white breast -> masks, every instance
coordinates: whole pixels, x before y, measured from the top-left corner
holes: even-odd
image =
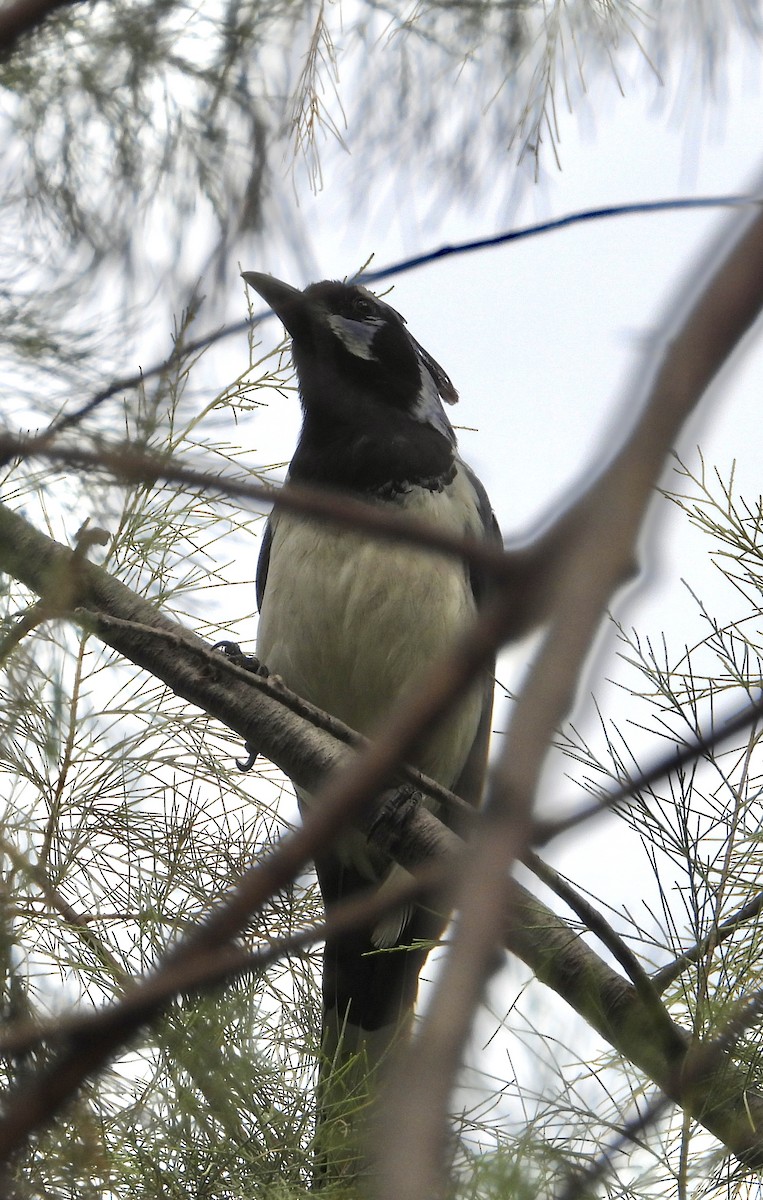
[[[474,615],[475,608],[467,570],[463,562],[412,547],[390,544],[280,511],[275,517],[268,575],[258,634],[258,655],[293,690],[365,734],[372,734],[396,700],[421,678],[429,664],[445,653]],[[482,689],[472,689],[421,750],[415,765],[448,787],[458,778],[475,736],[480,716]],[[456,533],[482,532],[474,490],[461,468],[442,494],[415,488],[394,505]]]

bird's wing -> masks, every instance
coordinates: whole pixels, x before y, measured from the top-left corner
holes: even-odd
[[[273,518],[268,518],[264,531],[258,559],[256,575],[256,599],[258,612],[261,612],[265,593],[273,536]]]
[[[499,526],[493,511],[486,491],[480,480],[468,465],[462,462],[462,467],[474,492],[477,503],[477,509],[485,540],[502,546],[502,537]],[[489,590],[490,578],[476,566],[470,566],[470,583],[478,610],[483,605]]]
[[[461,772],[452,789],[461,798],[475,807],[480,803],[487,761],[493,705],[494,679],[494,662],[484,680],[483,700],[480,721],[469,753]],[[478,512],[486,540],[501,545],[502,536],[485,488],[468,465],[462,464],[477,499]],[[490,591],[490,578],[473,564],[470,568],[470,583],[478,610],[483,606]]]
[[[479,725],[472,746],[459,776],[451,790],[463,800],[475,807],[479,805],[481,801],[487,761],[492,721],[494,682],[494,662],[484,681],[483,699]]]

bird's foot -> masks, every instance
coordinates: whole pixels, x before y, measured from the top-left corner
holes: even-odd
[[[224,654],[227,659],[251,673],[266,678],[270,675],[268,669],[256,655],[245,654],[238,643],[226,639],[214,644],[212,649]]]
[[[269,675],[267,667],[254,655],[247,655],[241,649],[238,643],[226,640],[214,644],[213,649],[225,655],[227,659],[251,673],[267,679]],[[247,741],[244,746],[248,757],[244,760],[235,760],[237,769],[243,773],[250,771],[254,765],[258,755],[258,751],[253,743]]]

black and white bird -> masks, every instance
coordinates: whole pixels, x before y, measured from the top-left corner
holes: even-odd
[[[329,488],[426,519],[442,530],[499,541],[499,531],[484,488],[457,453],[456,438],[442,403],[455,404],[458,395],[446,373],[409,333],[403,316],[363,287],[325,280],[300,290],[265,274],[245,271],[243,278],[274,310],[290,334],[303,414],[302,432],[287,475],[290,481]],[[415,547],[387,542],[276,508],[267,525],[258,566],[257,595],[259,611],[258,658],[292,690],[362,733],[371,735],[399,698],[417,685],[428,665],[445,653],[474,617],[485,595],[485,581],[463,561]],[[438,938],[443,922],[422,906],[394,913],[381,923],[327,944],[323,963],[324,1053],[331,1060],[363,1050],[370,1069],[411,1014],[427,949],[417,944]],[[472,804],[480,802],[492,712],[493,673],[477,682],[422,747],[414,765]],[[370,884],[386,888],[399,870],[370,849],[360,834],[349,833],[315,864],[326,908]],[[414,949],[391,953],[378,951],[413,945]],[[311,797],[300,793],[300,805],[310,807]]]

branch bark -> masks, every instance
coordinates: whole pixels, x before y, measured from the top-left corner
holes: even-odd
[[[689,1035],[666,1017],[660,1023],[632,986],[602,961],[561,918],[516,882],[504,883],[502,941],[621,1053],[642,1069],[742,1160],[760,1166],[763,1152],[753,1127],[763,1127],[763,1096],[750,1091],[749,1075],[724,1054],[691,1090],[683,1086],[683,1073],[691,1055]],[[69,1023],[61,1029],[68,1045],[47,1074],[30,1077],[7,1102],[0,1124],[0,1161],[12,1156],[41,1122],[49,1120],[86,1077],[100,1070],[137,1031],[155,1017],[172,994],[203,984],[216,970],[221,977],[247,967],[219,948],[244,926],[254,911],[295,875],[322,839],[348,812],[338,811],[335,797],[248,873],[228,903],[213,911],[146,979],[135,981],[123,1003],[99,1012],[75,1028]],[[80,619],[97,627],[101,638],[134,662],[151,671],[176,692],[259,745],[288,774],[315,789],[319,779],[358,758],[353,750],[253,685],[252,676],[209,651],[207,645],[100,569],[79,559]],[[57,544],[0,504],[0,568],[43,595],[60,586],[61,574],[70,571],[75,552]],[[407,806],[405,825],[379,820],[376,811],[365,813],[365,831],[375,843],[409,869],[424,861],[450,861],[464,850],[457,836],[422,807]],[[318,936],[312,929],[301,935],[307,945]]]

